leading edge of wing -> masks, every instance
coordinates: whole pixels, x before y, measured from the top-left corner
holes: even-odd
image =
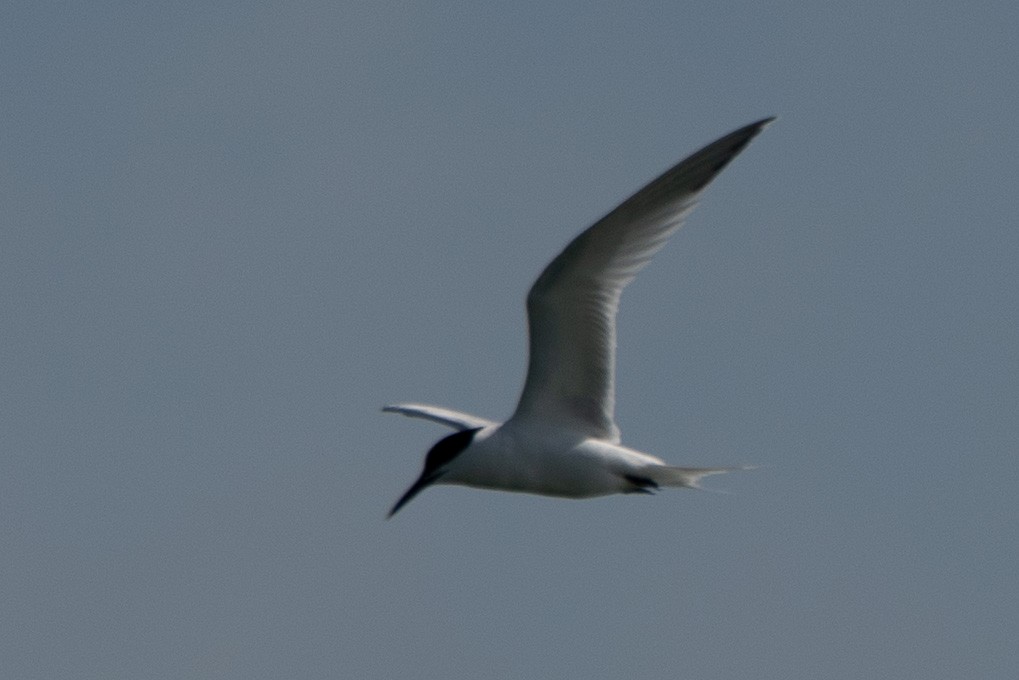
[[[460,431],[485,427],[496,424],[494,422],[475,416],[454,410],[436,406],[412,403],[386,405],[382,408],[382,412],[397,413],[409,417],[424,419],[444,425]]]

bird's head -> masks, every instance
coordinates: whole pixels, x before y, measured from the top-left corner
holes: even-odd
[[[440,440],[427,453],[422,473],[419,477],[394,505],[386,517],[391,517],[424,489],[438,482],[448,471],[450,463],[470,445],[475,435],[482,428],[476,428],[459,431]]]

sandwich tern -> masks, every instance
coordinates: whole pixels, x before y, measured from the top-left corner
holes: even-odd
[[[388,511],[390,518],[424,489],[437,483],[573,498],[584,498],[619,493],[651,493],[660,487],[697,488],[701,477],[746,467],[677,467],[651,455],[622,446],[614,417],[615,325],[620,293],[681,225],[705,187],[774,119],[767,117],[716,140],[672,167],[580,234],[544,269],[530,290],[526,302],[529,331],[529,357],[526,377],[515,413],[502,424],[461,412],[424,404],[393,404],[382,410],[429,420],[457,430],[439,441],[427,453],[421,475]]]

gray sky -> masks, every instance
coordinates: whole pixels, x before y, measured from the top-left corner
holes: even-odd
[[[0,676],[7,678],[827,678],[1012,678],[1019,667],[1019,510],[1019,324],[1017,5],[1013,2],[925,3],[854,3],[300,3],[9,3],[0,26],[2,149],[0,428]],[[525,367],[523,296],[538,271],[573,235],[682,156],[734,128],[772,113],[780,118],[715,182],[685,227],[622,297],[617,418],[627,444],[685,465],[760,464],[759,470],[707,481],[727,494],[678,492],[577,502],[445,487],[427,491],[388,523],[383,518],[444,428],[378,413],[387,401],[430,401],[500,419],[512,411]]]

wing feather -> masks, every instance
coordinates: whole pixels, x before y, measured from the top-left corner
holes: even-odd
[[[526,381],[513,419],[536,418],[604,439],[618,442],[620,433],[614,422],[615,319],[621,291],[662,247],[692,209],[701,191],[773,118],[768,118],[736,130],[699,150],[658,177],[574,239],[544,270],[532,287],[527,298],[529,337],[529,361]]]
[[[387,405],[382,408],[383,412],[398,413],[405,416],[424,419],[444,425],[460,431],[485,427],[494,424],[493,422],[476,416],[446,408],[421,404],[408,403]]]

